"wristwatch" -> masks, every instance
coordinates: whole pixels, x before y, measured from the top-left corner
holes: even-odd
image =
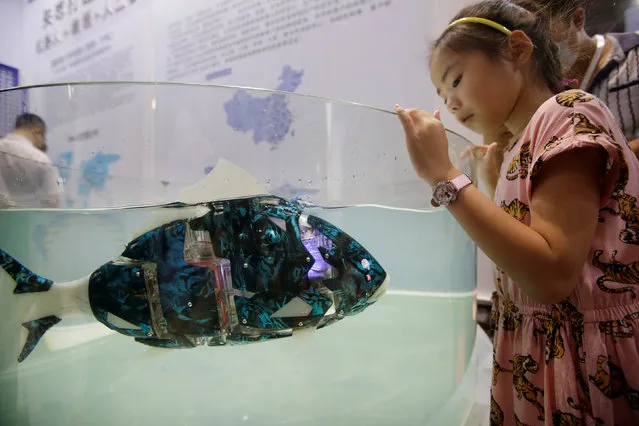
[[[454,178],[454,179],[440,182],[434,187],[431,203],[434,207],[444,206],[448,206],[456,200],[459,191],[468,185],[472,184],[472,180],[467,175],[463,173]]]

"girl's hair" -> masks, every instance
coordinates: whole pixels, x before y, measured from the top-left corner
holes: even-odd
[[[555,94],[564,90],[562,86],[562,71],[557,48],[551,39],[548,30],[549,26],[544,15],[538,15],[524,8],[503,0],[487,0],[464,8],[455,16],[451,22],[466,17],[477,17],[491,20],[500,24],[512,31],[521,30],[532,40],[534,46],[533,59],[537,75]],[[505,34],[491,27],[478,23],[461,23],[446,29],[433,45],[433,51],[438,48],[445,47],[457,53],[462,53],[472,51],[481,51],[492,59],[503,58],[505,44],[508,38]]]

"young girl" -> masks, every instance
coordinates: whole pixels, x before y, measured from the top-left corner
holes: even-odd
[[[450,161],[445,131],[438,114],[396,107],[406,135],[406,144],[416,171],[434,188],[432,204],[445,206],[478,245],[496,264],[496,287],[494,311],[498,326],[495,336],[491,416],[491,424],[522,425],[639,425],[639,335],[639,285],[639,161],[632,153],[608,108],[595,97],[578,89],[560,93],[562,80],[556,47],[532,13],[507,1],[491,0],[464,8],[434,44],[430,65],[431,79],[448,108],[463,125],[482,135],[504,126],[515,136],[506,149],[493,204]]]

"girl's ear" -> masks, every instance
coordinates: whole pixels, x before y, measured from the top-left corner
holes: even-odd
[[[534,45],[531,39],[521,30],[515,30],[508,39],[507,46],[508,54],[508,58],[515,63],[515,66],[522,66],[528,63],[533,55]]]
[[[585,25],[586,18],[586,14],[584,8],[577,8],[574,13],[571,19],[572,24],[580,31],[584,29]]]

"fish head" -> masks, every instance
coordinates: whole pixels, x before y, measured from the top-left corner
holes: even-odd
[[[309,272],[309,278],[313,278],[316,273],[324,278],[323,283],[333,294],[338,315],[354,315],[380,300],[387,290],[390,279],[389,275],[371,253],[357,241],[341,229],[325,220],[313,215],[300,215],[300,228],[303,232],[302,240],[309,252],[313,256],[314,262]],[[304,238],[304,231],[313,233],[314,239]]]

